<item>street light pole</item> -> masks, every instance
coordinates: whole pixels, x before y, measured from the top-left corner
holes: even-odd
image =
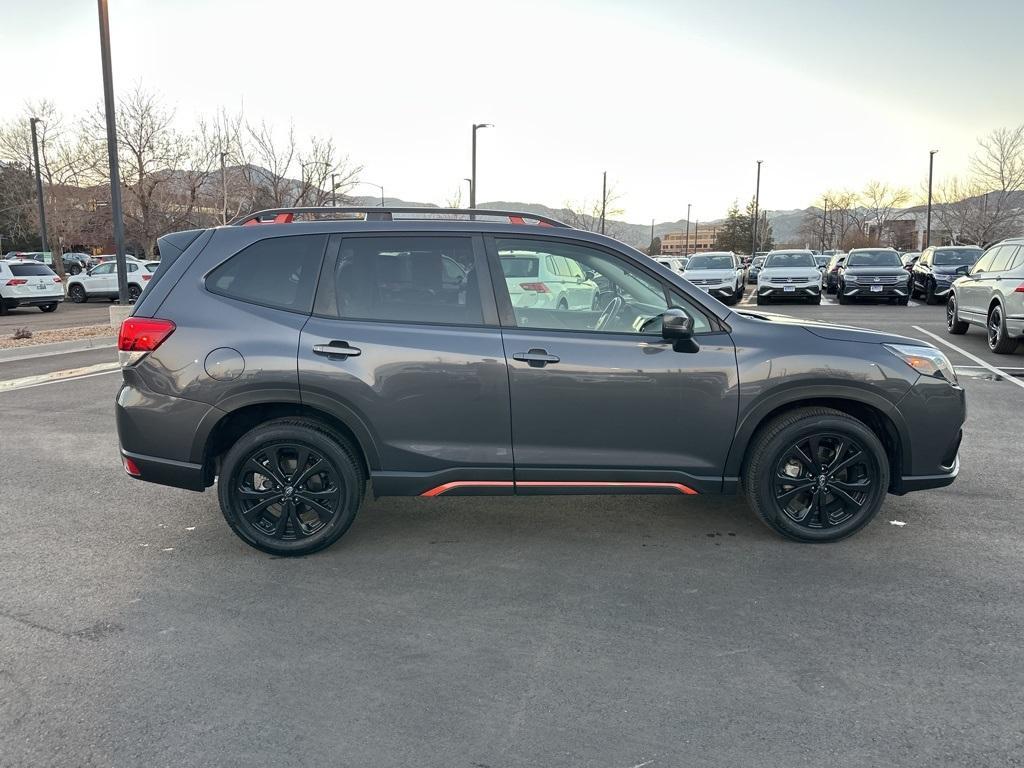
[[[477,165],[477,131],[482,128],[493,127],[493,124],[472,124],[472,163],[470,197],[470,208],[476,208],[477,173],[476,169]]]
[[[685,246],[683,255],[684,257],[689,255],[689,238],[690,222],[691,208],[692,204],[688,203],[687,209],[686,224]]]
[[[470,178],[466,177],[465,176],[463,180],[467,182],[469,186],[470,194],[470,199],[472,199],[473,180]]]
[[[929,172],[926,229],[924,241],[924,248],[928,248],[930,244],[932,208],[932,195],[933,173],[934,156],[939,150],[929,150]]]
[[[602,189],[601,206],[600,229],[601,235],[605,234],[606,210],[606,206],[607,194],[606,189],[607,173],[605,170],[602,174]]]
[[[759,191],[762,160],[757,160],[757,171],[755,197],[755,201],[754,218],[752,228],[752,240],[751,257],[753,258],[757,251],[759,215]]]
[[[826,196],[824,199],[824,204],[822,222],[821,245],[821,249],[822,251],[826,250],[825,245],[826,229],[826,225],[828,206],[828,200]]]
[[[331,185],[332,207],[337,207],[336,186],[337,188],[336,179],[336,174],[332,172],[331,177]]]
[[[220,159],[222,182],[223,210],[222,217],[222,223],[226,226],[227,220],[227,216],[228,202],[226,180],[226,152],[220,151]]]
[[[30,123],[33,155],[35,170],[35,177],[40,228],[41,251],[45,252],[48,251],[46,220],[45,217],[45,208],[43,194],[36,125],[41,119],[32,116]],[[54,263],[56,266],[56,259]]]
[[[699,247],[698,242],[699,219],[694,222],[694,232],[693,243],[694,251],[697,252]]]
[[[126,305],[128,301],[127,269],[125,255],[124,229],[118,156],[114,93],[113,89],[107,0],[98,0],[100,40],[108,155],[110,173],[111,207],[116,260],[119,304]]]

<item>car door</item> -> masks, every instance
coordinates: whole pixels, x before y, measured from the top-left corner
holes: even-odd
[[[618,487],[615,483],[640,483],[640,488],[675,488],[674,482],[695,490],[716,490],[735,426],[738,393],[735,351],[730,336],[682,292],[672,296],[660,279],[626,256],[598,246],[551,239],[500,236],[487,240],[490,260],[496,264],[504,253],[554,253],[576,262],[606,287],[601,309],[558,311],[513,306],[502,292],[504,281],[495,282],[508,366],[517,493],[553,489],[590,491]],[[693,316],[700,350],[695,353],[678,352],[662,338],[657,320],[646,330],[642,323],[666,310],[669,299]]]
[[[320,280],[313,314],[302,331],[297,352],[302,403],[333,413],[361,437],[370,455],[376,494],[420,493],[442,486],[447,480],[504,482],[511,493],[512,461],[507,370],[491,285],[480,236],[425,234],[359,234],[333,235]],[[444,287],[444,259],[456,261],[466,273],[460,290]],[[498,282],[505,284],[499,265]]]
[[[926,289],[928,274],[934,248],[927,248],[912,268],[913,289],[922,292]]]
[[[991,280],[991,269],[995,259],[999,258],[1003,250],[1003,246],[997,245],[988,250],[971,269],[968,275],[956,284],[956,291],[959,313],[977,321],[983,321],[987,315],[987,303],[991,290],[989,284]]]
[[[106,263],[94,268],[90,273],[82,275],[81,280],[88,295],[109,295],[117,293],[117,278],[114,263]]]

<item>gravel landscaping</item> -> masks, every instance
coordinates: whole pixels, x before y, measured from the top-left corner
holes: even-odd
[[[0,338],[0,349],[7,349],[27,347],[43,344],[107,336],[115,338],[118,330],[112,327],[108,324],[75,327],[71,328],[34,331],[29,339],[14,339],[15,329],[3,328],[3,334]],[[25,326],[30,328],[30,324]]]

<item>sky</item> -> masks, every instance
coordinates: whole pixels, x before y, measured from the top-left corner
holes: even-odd
[[[478,202],[494,200],[563,204],[599,198],[603,170],[618,194],[623,219],[635,222],[679,220],[693,204],[692,220],[720,218],[733,200],[753,197],[756,161],[762,160],[761,207],[774,210],[806,207],[827,189],[860,189],[872,178],[921,191],[930,149],[936,149],[936,178],[965,172],[977,138],[995,128],[1024,123],[1019,77],[1024,70],[1024,44],[1001,31],[1024,30],[1024,3],[1019,0],[864,0],[845,4],[807,0],[672,2],[668,0],[429,1],[263,0],[109,0],[115,88],[124,91],[138,84],[161,95],[174,108],[181,127],[222,107],[284,128],[293,120],[298,133],[329,136],[363,169],[362,179],[384,186],[389,197],[444,204],[470,174],[471,124],[494,123],[478,135]],[[0,121],[18,117],[26,100],[51,99],[72,120],[103,99],[95,0],[0,0],[0,50],[4,50]],[[372,186],[355,190],[373,196]]]

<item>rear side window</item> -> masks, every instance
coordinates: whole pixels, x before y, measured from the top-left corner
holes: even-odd
[[[467,325],[483,325],[483,317],[479,285],[471,239],[459,237],[404,236],[400,237],[359,237],[342,239],[332,276],[325,276],[316,313],[344,319]]]
[[[42,264],[10,264],[11,273],[16,277],[35,276],[47,276],[54,275],[54,272],[48,267]]]
[[[261,240],[247,247],[216,268],[207,276],[206,287],[211,292],[246,302],[303,313],[310,313],[327,240],[327,235],[297,235]]]
[[[1015,270],[1024,265],[1024,247],[1018,247],[1015,255],[1008,266],[1008,270]]]
[[[1015,251],[1014,247],[1006,246],[1002,246],[997,254],[993,259],[989,271],[996,272],[1000,272],[1006,270]]]

